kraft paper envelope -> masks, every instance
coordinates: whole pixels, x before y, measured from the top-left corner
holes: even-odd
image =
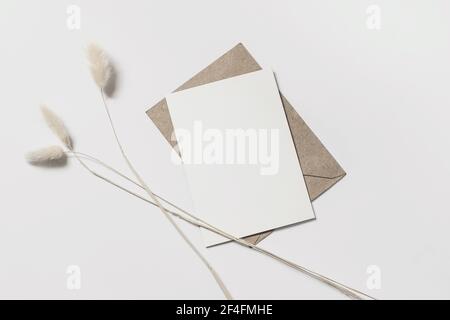
[[[288,122],[304,176],[310,199],[313,201],[345,176],[345,172],[307,125],[284,96],[280,93]],[[262,69],[243,45],[240,43],[220,57],[185,83],[174,91],[183,90],[216,81],[260,70]],[[172,140],[173,127],[166,100],[164,99],[145,112],[150,118],[160,131],[166,140],[174,147],[178,144]],[[269,235],[271,231],[270,231],[244,238],[255,245]]]

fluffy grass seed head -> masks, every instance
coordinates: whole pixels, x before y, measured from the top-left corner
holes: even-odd
[[[56,146],[50,146],[31,151],[25,155],[26,160],[31,164],[37,165],[41,164],[45,164],[65,159],[66,158],[66,154],[63,149],[59,146],[55,145]]]
[[[91,73],[94,80],[97,85],[100,89],[104,89],[107,85],[111,77],[112,73],[112,66],[108,57],[104,51],[100,47],[95,44],[90,44],[87,48],[87,55],[90,66]]]
[[[52,111],[46,106],[42,104],[41,111],[46,122],[48,126],[52,131],[61,141],[69,150],[72,150],[73,145],[72,144],[72,140],[62,120]]]

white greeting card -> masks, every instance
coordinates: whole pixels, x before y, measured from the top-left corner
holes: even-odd
[[[166,97],[195,209],[194,214],[213,225],[237,237],[246,236],[315,218],[310,201],[273,72],[266,70],[262,70],[177,92]],[[202,228],[205,244],[209,246],[228,241],[227,239]]]

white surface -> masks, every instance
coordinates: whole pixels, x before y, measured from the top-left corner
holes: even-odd
[[[177,92],[166,97],[171,117],[180,147],[183,164],[194,206],[194,210],[197,216],[224,231],[239,238],[282,227],[314,218],[310,200],[274,76],[272,70],[263,70],[240,76]],[[235,137],[227,138],[227,134],[230,130],[234,134],[240,134],[235,130],[244,130],[257,135],[255,140],[242,135],[248,149],[243,156],[245,162],[238,164],[237,153],[238,146],[228,147],[237,141]],[[226,242],[228,239],[202,228],[202,234],[206,247]],[[206,145],[216,148],[214,158],[208,157]],[[262,163],[261,153],[268,155],[270,151],[271,163]],[[208,131],[209,136],[204,147],[197,147],[203,140]],[[199,152],[193,148],[198,148],[203,156],[199,159],[194,159],[194,153]],[[201,124],[201,130],[196,129],[196,124]],[[188,132],[190,138],[184,136]]]
[[[89,41],[96,40],[111,54],[119,70],[118,90],[110,105],[126,150],[140,172],[155,191],[184,207],[189,208],[188,192],[180,169],[170,162],[170,148],[144,114],[145,110],[238,42],[243,42],[259,62],[275,71],[282,91],[349,174],[313,204],[318,220],[274,233],[262,242],[262,246],[312,269],[380,298],[450,298],[450,211],[448,184],[450,177],[449,124],[450,84],[450,3],[446,1],[375,1],[381,8],[382,25],[380,31],[366,28],[366,9],[373,1],[177,1],[34,1],[2,0],[0,6],[1,59],[0,64],[0,143],[2,147],[0,177],[0,298],[223,298],[208,272],[177,235],[158,211],[95,179],[73,162],[66,167],[52,170],[31,167],[23,161],[23,153],[31,148],[56,142],[39,116],[38,105],[45,101],[65,119],[79,150],[92,153],[125,170],[107,124],[99,95],[90,78],[83,49]],[[236,298],[344,298],[320,283],[244,248],[232,244],[205,250]],[[82,277],[81,290],[66,290],[66,268],[70,265],[80,265]],[[81,30],[69,30],[66,26],[68,4],[78,4],[81,9]],[[381,270],[381,290],[369,290],[366,286],[368,265],[378,265]],[[202,240],[194,227],[184,227],[199,246]]]

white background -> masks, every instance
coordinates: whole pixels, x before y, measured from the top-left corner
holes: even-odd
[[[243,42],[261,65],[274,69],[283,92],[348,173],[344,179],[313,203],[318,220],[276,232],[262,242],[262,246],[296,262],[381,299],[402,298],[450,298],[450,213],[448,182],[450,178],[449,144],[450,4],[446,1],[205,1],[31,1],[3,0],[0,5],[0,141],[1,145],[0,188],[0,298],[222,298],[222,294],[205,268],[178,236],[159,211],[95,179],[73,161],[63,168],[36,168],[25,163],[23,155],[27,150],[56,142],[42,121],[38,106],[46,102],[63,118],[74,136],[78,150],[98,155],[120,169],[126,170],[109,130],[99,95],[86,66],[84,47],[91,41],[96,41],[111,54],[118,69],[117,91],[110,104],[117,127],[129,156],[153,190],[189,210],[190,202],[182,170],[170,161],[170,148],[144,113],[146,109],[237,43]],[[231,244],[207,250],[202,249],[222,276],[235,298],[344,298],[340,294],[318,282],[247,249]],[[366,27],[366,8],[375,3],[381,8],[381,30],[371,30]],[[81,269],[81,290],[67,290],[66,267],[77,264]],[[67,8],[71,3],[81,7],[81,29],[72,31],[67,26]],[[381,269],[381,290],[368,290],[366,268],[375,264]],[[184,226],[197,245],[201,246],[201,236],[196,228]]]

